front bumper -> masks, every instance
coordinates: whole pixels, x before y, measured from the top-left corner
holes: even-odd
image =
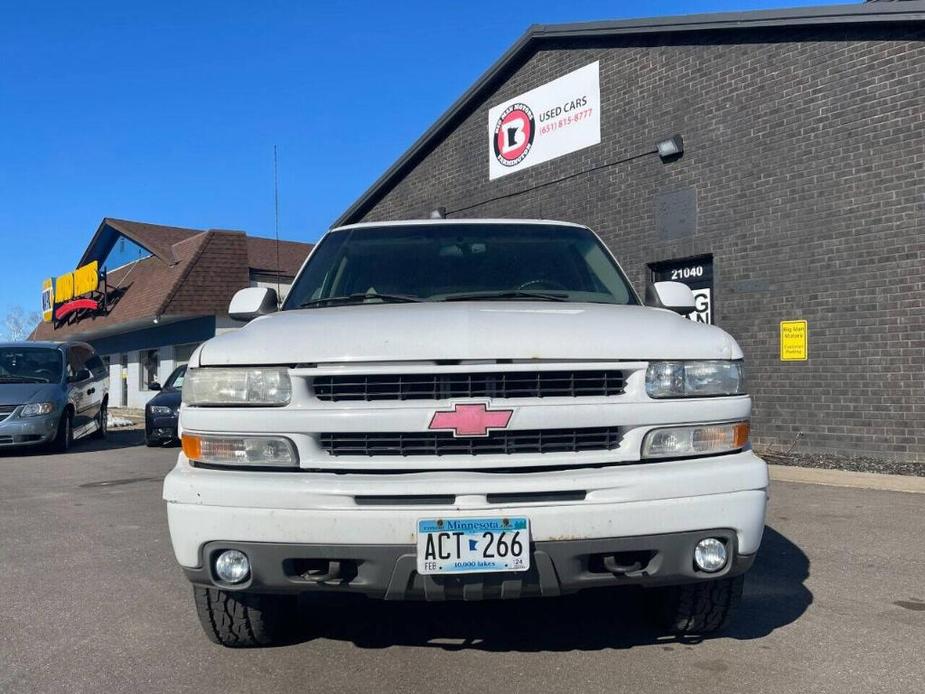
[[[183,569],[193,584],[227,590],[279,593],[326,592],[357,593],[389,600],[472,600],[559,596],[588,588],[627,585],[653,586],[683,584],[737,575],[746,571],[754,561],[755,554],[744,555],[737,550],[737,534],[728,528],[701,531],[632,537],[585,540],[544,541],[532,543],[530,571],[521,572],[432,576],[417,574],[415,545],[311,545],[229,542],[210,542],[203,547],[199,567]],[[724,539],[731,555],[724,569],[709,574],[696,570],[692,560],[695,544],[707,536]],[[212,566],[217,555],[226,549],[238,549],[247,555],[251,563],[251,575],[242,584],[228,585],[215,576]]]
[[[58,421],[58,413],[54,414],[24,418],[9,418],[0,423],[0,447],[39,445],[51,441],[57,433]]]
[[[699,580],[689,563],[693,546],[700,537],[724,537],[732,551],[727,573],[745,570],[759,546],[764,526],[768,481],[765,463],[749,450],[734,454],[700,459],[535,473],[489,473],[433,472],[397,475],[340,475],[305,472],[248,472],[196,469],[183,456],[165,480],[164,491],[172,542],[177,560],[195,583],[212,585],[208,559],[215,549],[236,548],[256,552],[253,590],[293,590],[330,589],[332,585],[384,597],[417,597],[432,581],[454,582],[445,578],[425,580],[414,571],[416,520],[428,518],[527,516],[530,520],[535,582],[507,574],[479,575],[483,587],[514,580],[525,590],[549,594],[614,583],[666,583]],[[358,572],[351,582],[336,584],[292,580],[286,566],[310,559],[353,562]],[[593,555],[632,551],[652,552],[644,571],[622,577],[585,570]],[[423,503],[424,497],[439,498],[451,494],[452,503]]]
[[[145,422],[145,435],[147,440],[152,441],[157,441],[172,442],[178,440],[178,416],[153,416],[149,413],[146,413]]]

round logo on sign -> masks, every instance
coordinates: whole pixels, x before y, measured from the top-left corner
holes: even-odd
[[[532,146],[535,132],[535,123],[532,111],[529,107],[522,103],[515,103],[504,110],[496,123],[493,141],[495,155],[499,163],[505,166],[515,166],[525,159]]]

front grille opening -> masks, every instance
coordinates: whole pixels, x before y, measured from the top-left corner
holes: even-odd
[[[620,429],[615,427],[596,427],[598,428],[491,431],[487,437],[454,437],[451,432],[374,432],[324,433],[319,436],[319,446],[331,456],[357,456],[376,457],[397,456],[406,457],[413,456],[508,455],[546,453],[571,453],[589,451],[613,450],[619,447],[621,439]]]
[[[367,375],[321,376],[313,379],[315,396],[322,401],[436,400],[460,398],[525,398],[614,396],[624,393],[625,381],[623,372],[616,370],[597,371],[556,371]]]
[[[364,506],[423,505],[450,505],[454,504],[456,499],[455,495],[363,495],[354,497],[356,505]]]
[[[545,502],[576,501],[583,501],[586,497],[586,490],[575,490],[573,491],[535,492],[515,493],[505,493],[487,494],[487,502],[493,504],[518,503]]]

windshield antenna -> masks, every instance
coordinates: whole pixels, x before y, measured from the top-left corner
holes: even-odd
[[[274,176],[274,196],[275,218],[275,234],[276,256],[276,273],[277,295],[277,308],[279,308],[281,303],[280,261],[279,242],[279,198],[278,175],[278,166],[277,145],[274,143],[273,150]]]

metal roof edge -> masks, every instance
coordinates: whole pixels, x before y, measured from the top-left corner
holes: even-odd
[[[913,21],[925,19],[925,3],[921,0],[906,0],[902,2],[878,2],[816,6],[735,12],[666,16],[661,17],[548,25],[539,25],[534,28],[536,36],[560,38],[578,36],[615,35],[653,31],[709,30],[777,26],[802,26],[818,24],[840,24],[856,22],[868,22]]]
[[[906,0],[902,2],[876,2],[846,5],[833,5],[726,13],[716,13],[548,25],[534,24],[453,103],[372,185],[329,226],[334,229],[352,222],[379,199],[394,180],[421,155],[444,130],[454,125],[457,119],[480,94],[492,87],[499,78],[541,40],[664,32],[698,31],[786,26],[791,27],[833,24],[902,22],[925,21],[925,0]]]
[[[87,263],[90,252],[101,236],[106,226],[108,227],[109,219],[104,217],[100,223],[96,231],[92,237],[88,245],[85,249],[80,259],[75,267],[80,267]]]

